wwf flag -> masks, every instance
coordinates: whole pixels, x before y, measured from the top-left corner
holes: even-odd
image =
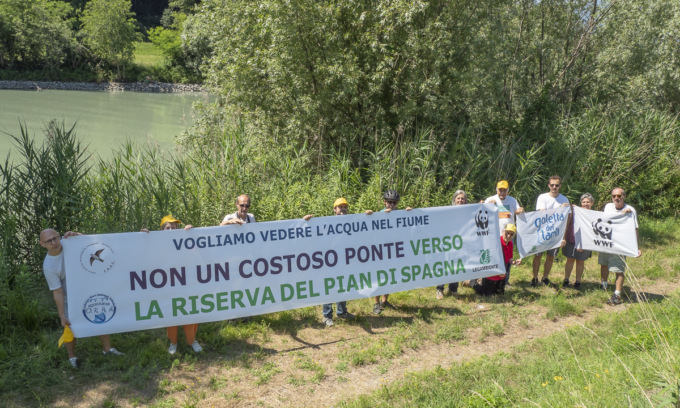
[[[601,212],[574,207],[574,223],[575,245],[577,249],[591,250],[598,252],[638,257],[638,245],[636,231],[636,222],[634,212],[624,213]]]

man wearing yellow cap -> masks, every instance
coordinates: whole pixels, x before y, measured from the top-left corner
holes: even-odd
[[[66,232],[62,238],[58,232],[51,228],[43,230],[40,234],[40,245],[47,249],[47,253],[43,265],[43,272],[53,296],[62,325],[65,329],[71,325],[68,315],[65,268],[63,248],[61,243],[61,239],[66,239],[71,236],[83,235],[80,233],[70,231]],[[72,368],[78,368],[77,358],[75,354],[75,350],[77,339],[72,337],[71,341],[64,341]],[[103,355],[124,355],[110,345],[109,335],[101,335],[99,337],[103,347]]]
[[[333,210],[335,215],[346,215],[348,212],[348,201],[342,197],[337,199],[336,199],[333,205]],[[347,301],[336,302],[336,313],[338,317],[348,320],[352,320],[356,317],[347,311]],[[334,325],[333,318],[333,312],[332,303],[323,304],[323,321],[326,326],[330,327]],[[313,217],[313,215],[306,215],[302,218],[307,221]]]
[[[508,195],[509,189],[509,184],[506,180],[502,180],[497,183],[496,190],[497,194],[488,198],[483,202],[488,203],[494,203],[498,208],[498,214],[501,234],[502,234],[506,225],[511,223],[515,225],[515,214],[522,214],[524,210],[514,197]]]

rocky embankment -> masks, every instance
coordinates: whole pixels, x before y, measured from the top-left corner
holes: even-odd
[[[45,89],[58,90],[99,91],[126,91],[139,92],[164,93],[206,92],[206,90],[199,85],[191,84],[180,84],[149,82],[122,83],[110,82],[106,83],[72,82],[39,81],[0,81],[0,89],[31,90],[41,90]]]

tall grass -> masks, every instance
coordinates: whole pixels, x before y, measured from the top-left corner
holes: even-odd
[[[234,211],[234,199],[238,194],[249,193],[253,202],[251,210],[260,221],[294,218],[310,213],[319,216],[332,214],[331,203],[339,196],[347,197],[352,212],[382,208],[381,193],[391,187],[402,194],[402,206],[416,207],[449,205],[453,190],[463,187],[474,201],[492,195],[498,179],[509,179],[512,195],[530,210],[537,195],[545,191],[548,175],[559,174],[565,178],[562,192],[575,201],[585,190],[595,194],[600,207],[607,201],[609,188],[621,184],[628,192],[628,201],[641,212],[657,216],[676,215],[680,209],[680,127],[675,117],[652,111],[604,115],[594,109],[568,121],[553,123],[543,136],[521,131],[511,136],[459,125],[454,137],[443,142],[433,129],[413,129],[415,138],[401,133],[376,141],[375,151],[358,151],[360,138],[348,137],[347,142],[320,154],[305,143],[295,144],[282,135],[267,135],[244,117],[230,112],[219,102],[201,107],[195,124],[178,143],[179,153],[165,154],[152,147],[141,148],[127,141],[111,159],[92,164],[86,148],[77,140],[74,127],[52,122],[43,130],[48,136],[46,144],[38,147],[24,126],[20,136],[13,137],[21,158],[16,164],[8,159],[0,167],[0,221],[3,231],[0,243],[14,271],[23,263],[36,270],[42,253],[37,246],[37,233],[46,226],[95,233],[137,230],[142,227],[153,228],[162,216],[170,213],[189,223],[199,226],[217,225],[226,213]]]

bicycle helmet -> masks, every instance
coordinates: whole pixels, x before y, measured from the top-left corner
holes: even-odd
[[[399,201],[400,199],[400,197],[396,190],[388,190],[384,193],[383,198],[384,200],[389,201]]]

